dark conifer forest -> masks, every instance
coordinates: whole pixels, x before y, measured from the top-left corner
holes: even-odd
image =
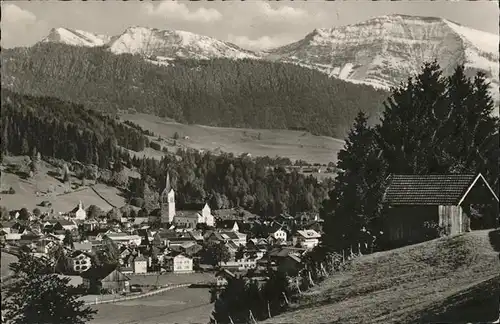
[[[203,153],[192,150],[179,150],[176,154],[168,153],[161,159],[131,157],[122,147],[140,152],[148,141],[137,127],[130,123],[124,125],[111,117],[79,105],[53,98],[22,95],[2,89],[2,140],[1,153],[13,155],[31,155],[34,150],[43,156],[96,165],[101,169],[120,172],[118,165],[124,165],[130,168],[135,168],[141,173],[141,181],[126,180],[125,187],[131,200],[140,198],[145,202],[144,206],[150,210],[158,206],[158,193],[164,188],[166,173],[170,173],[172,186],[176,189],[178,203],[207,201],[215,209],[241,206],[259,215],[275,215],[286,212],[292,213],[305,211],[318,210],[322,201],[326,197],[333,184],[333,180],[318,181],[315,177],[286,171],[284,166],[292,164],[290,159],[262,157],[257,158],[239,157],[229,154],[214,155],[209,152]]]
[[[323,73],[291,64],[246,59],[242,60],[219,59],[205,60],[177,60],[169,66],[158,66],[147,62],[141,57],[128,54],[116,55],[108,52],[103,48],[86,48],[57,44],[38,44],[30,48],[3,49],[2,86],[21,93],[55,97],[84,105],[88,108],[106,112],[133,111],[155,114],[172,118],[182,123],[194,123],[212,126],[275,129],[305,129],[314,134],[343,138],[360,109],[377,121],[388,93],[365,85],[357,85],[329,77]]]

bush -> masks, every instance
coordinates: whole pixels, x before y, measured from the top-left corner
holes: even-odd
[[[155,142],[150,142],[150,147],[153,149],[160,151],[162,150],[162,146],[159,143]]]
[[[145,202],[143,198],[139,197],[133,197],[130,202],[130,204],[134,206],[139,208],[143,208],[145,204]]]
[[[437,222],[433,221],[425,221],[423,225],[426,230],[426,235],[425,235],[427,239],[433,239],[435,238],[444,236],[446,233],[446,226],[439,225]]]

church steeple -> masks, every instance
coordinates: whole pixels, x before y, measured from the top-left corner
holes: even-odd
[[[160,198],[161,212],[161,223],[172,223],[176,212],[175,205],[175,193],[171,186],[169,173],[167,172],[165,184],[165,187],[161,194]]]
[[[165,190],[167,193],[170,192],[171,188],[170,181],[170,177],[168,172],[167,174],[165,188]]]

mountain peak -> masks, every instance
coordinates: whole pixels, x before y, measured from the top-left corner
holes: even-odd
[[[424,62],[437,59],[446,74],[450,74],[458,64],[463,64],[468,74],[472,76],[478,71],[485,73],[492,85],[494,99],[498,99],[499,68],[498,57],[498,35],[477,30],[457,24],[443,18],[392,14],[373,18],[358,23],[330,28],[315,29],[300,41],[271,50],[274,59],[297,64],[319,70],[331,76],[357,83],[364,83],[388,89],[405,81],[408,76],[416,74]]]
[[[49,33],[50,34],[41,41],[44,42],[51,42],[62,43],[75,46],[84,46],[88,47],[103,46],[108,42],[110,38],[105,35],[101,35],[79,30],[62,27],[52,28]]]

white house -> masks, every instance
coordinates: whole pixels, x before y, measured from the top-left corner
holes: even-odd
[[[180,273],[188,273],[193,271],[193,260],[189,257],[186,256],[182,254],[172,254],[174,255],[166,256],[164,258],[165,267],[169,272]]]
[[[136,274],[142,274],[147,273],[147,259],[142,256],[139,256],[135,258],[133,264],[133,272]]]
[[[245,246],[247,243],[247,234],[233,231],[221,231],[219,232],[215,232],[211,233],[207,240],[210,241],[220,242],[221,243],[232,242],[237,246]]]
[[[203,218],[201,214],[195,211],[179,211],[174,218],[174,223],[175,225],[180,227],[195,228],[198,224],[203,223]]]
[[[212,227],[214,226],[214,218],[212,214],[211,215],[211,210],[207,203],[202,204],[190,204],[185,206],[184,210],[175,212],[174,223],[175,225],[184,227],[195,228],[199,224],[205,224]]]
[[[91,253],[92,251],[92,243],[90,242],[75,242],[74,245],[74,250],[76,250],[84,252]]]
[[[319,239],[322,238],[320,234],[313,230],[307,229],[309,230],[301,230],[297,231],[297,233],[293,238],[293,244],[294,246],[299,245],[304,248],[308,249],[312,249],[319,244]]]
[[[72,220],[60,219],[62,220],[58,220],[56,224],[59,223],[62,228],[62,229],[71,231],[76,230],[78,229],[78,225],[73,221]]]
[[[71,254],[69,259],[70,263],[70,265],[73,269],[74,271],[79,272],[84,272],[90,269],[92,264],[91,257],[90,255],[84,252],[80,251],[76,251]]]
[[[5,238],[5,239],[7,242],[12,241],[17,241],[21,240],[21,233],[6,233]]]
[[[103,235],[102,236],[102,237],[106,236],[114,242],[118,244],[130,245],[132,244],[138,246],[139,246],[142,240],[141,236],[133,234],[121,233],[107,233]]]
[[[84,209],[81,201],[79,201],[79,204],[77,209],[74,214],[75,215],[74,218],[80,220],[85,220],[86,218],[86,213],[85,209]]]
[[[236,269],[240,271],[245,270],[251,269],[255,269],[257,265],[257,259],[239,259],[241,260],[237,260],[225,262],[221,262],[221,267],[223,268]]]
[[[201,209],[201,214],[203,218],[202,222],[208,226],[214,227],[214,218],[212,214],[211,215],[211,210],[207,203],[205,203],[202,210]]]
[[[49,238],[45,238],[36,242],[36,252],[44,254],[48,254],[51,250],[57,246],[57,243]]]
[[[282,242],[286,242],[287,240],[287,234],[282,228],[278,228],[276,229],[271,229],[269,232],[269,237],[272,237],[275,241]]]

